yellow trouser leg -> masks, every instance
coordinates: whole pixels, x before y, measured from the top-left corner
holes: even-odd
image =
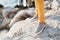
[[[37,16],[38,14],[38,19],[40,23],[45,23],[45,19],[44,8],[44,0],[35,0],[36,12]]]
[[[36,6],[35,10],[36,12],[36,16],[38,16],[38,6],[36,0],[35,1],[35,8]]]

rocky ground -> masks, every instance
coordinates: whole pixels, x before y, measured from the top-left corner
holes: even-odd
[[[14,15],[14,17],[12,18],[10,18],[14,20],[14,22],[12,20],[9,23],[12,24],[12,26],[9,26],[9,24],[6,27],[8,27],[7,29],[4,28],[3,30],[0,30],[0,40],[60,40],[60,7],[59,7],[60,6],[58,2],[55,1],[56,4],[58,4],[57,6],[55,4],[53,4],[53,2],[50,2],[50,1],[45,1],[45,18],[47,19],[45,21],[47,23],[45,24],[45,29],[42,32],[37,35],[36,31],[41,31],[38,28],[41,28],[41,27],[38,27],[39,24],[39,22],[38,22],[38,18],[32,19],[34,16],[35,15],[35,11],[31,11],[31,10],[35,10],[35,8],[26,9],[23,11],[23,10],[19,10],[19,12],[17,13],[17,15]],[[5,19],[2,18],[2,15],[0,19],[0,23],[2,23],[2,20],[5,20]],[[30,15],[29,19],[28,17],[26,17],[26,14],[28,15]],[[21,19],[22,18],[22,16],[25,16],[23,18],[26,18],[23,20]],[[16,19],[21,18],[19,20]],[[54,5],[54,6],[51,6],[51,5]],[[11,28],[8,30],[8,28]],[[25,13],[24,15],[23,13]],[[13,25],[12,23],[14,23]],[[27,12],[27,13],[24,12]],[[19,16],[16,16],[19,15]],[[29,10],[27,11],[27,10]],[[30,11],[28,12],[28,11]],[[19,13],[21,13],[19,14]],[[32,15],[33,14],[33,16]],[[11,22],[13,22],[11,23]],[[0,24],[0,25],[2,25]],[[41,24],[40,25],[41,26]],[[3,26],[2,27],[3,28]],[[13,13],[14,13],[14,12]],[[30,14],[31,13],[31,14]],[[22,15],[21,14],[22,14]],[[31,16],[32,16],[32,17]],[[7,19],[6,20],[7,20]],[[16,20],[16,21],[15,20]],[[7,23],[7,22],[6,22]]]

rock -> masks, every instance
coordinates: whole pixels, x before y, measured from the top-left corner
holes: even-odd
[[[9,14],[14,8],[10,7],[5,7],[4,9],[3,7],[2,14],[4,18],[10,17],[8,16]]]
[[[46,0],[52,2],[54,0]]]
[[[10,18],[13,18],[17,13],[20,9],[19,8],[15,8],[10,12],[9,16],[10,14]]]
[[[55,16],[51,16],[45,21],[49,24],[48,25],[53,26],[53,28],[57,28],[60,22],[59,19],[60,21],[60,16],[57,16],[53,15]],[[48,23],[48,21],[49,21],[49,22]],[[53,24],[54,25],[52,25],[52,24]]]
[[[51,9],[51,2],[49,1],[44,1],[44,3],[45,7],[44,5],[45,10],[47,10],[47,11]]]
[[[57,0],[57,1],[59,4],[60,7],[60,0]]]
[[[4,7],[1,3],[0,6],[0,8],[3,8]]]
[[[35,40],[33,37],[29,36],[26,37],[20,40]]]
[[[0,21],[2,20],[0,27],[0,29],[4,29],[7,28],[7,27],[11,20],[15,15],[18,11],[19,9],[20,8],[15,8],[9,7],[5,7],[1,9],[2,13],[2,15]],[[2,19],[3,17],[3,21]]]
[[[28,19],[21,21],[15,23],[11,28],[8,33],[7,32],[4,38],[2,36],[2,39],[6,39],[15,40],[33,40],[31,39],[36,40],[59,40],[59,36],[58,35],[60,35],[59,32],[60,34],[60,32],[57,28],[53,28],[55,27],[50,25],[52,25],[54,25],[55,20],[53,23],[54,24],[49,23],[51,24],[48,23],[48,20],[47,23],[46,21],[47,25],[43,32],[38,35],[38,37],[34,38],[35,33],[34,35],[34,33],[37,31],[38,25],[38,21],[37,20],[31,21],[32,20],[28,18]],[[51,19],[50,21],[49,22],[51,22]],[[27,24],[28,24],[28,25],[27,26]]]
[[[55,10],[57,10],[59,5],[60,4],[56,1],[58,0],[53,0],[51,8]]]
[[[52,38],[50,38],[50,40],[55,40]]]
[[[0,15],[2,15],[2,9],[4,8],[0,8]]]
[[[43,38],[38,38],[34,40],[50,40],[50,38],[49,37],[45,37]]]
[[[0,38],[3,34],[4,35],[9,31],[7,30],[0,30]]]
[[[2,15],[0,15],[0,26],[3,20]]]
[[[31,9],[27,10],[22,10],[17,13],[11,21],[9,25],[10,27],[15,23],[19,21],[24,20],[27,18],[32,17],[35,15],[35,10],[34,9]]]
[[[36,38],[34,38],[35,36],[37,34],[35,33],[37,31],[38,25],[40,23],[38,21],[37,18],[32,20],[32,21],[31,18],[28,18],[24,20],[21,20],[21,21],[20,20],[17,22],[13,24],[12,25],[10,29],[9,32],[7,32],[6,34],[4,34],[4,36],[0,37],[0,40],[60,40],[60,27],[59,27],[60,26],[60,15],[58,14],[59,11],[58,10],[50,10],[46,12],[46,15],[45,16],[46,16],[46,27],[43,32],[38,35]],[[18,12],[19,14],[17,14],[19,18],[21,14],[23,15],[22,13],[24,12],[26,12],[27,9],[25,11],[21,12],[22,10],[20,11],[21,12],[21,14]],[[31,10],[30,8],[29,10]],[[31,14],[31,15],[33,15]],[[29,11],[30,12],[30,11]],[[15,16],[16,17],[16,16]],[[14,19],[15,20],[15,19]]]
[[[0,26],[0,30],[7,28],[9,23],[10,23],[11,19],[7,19],[3,20],[3,21]]]
[[[15,17],[13,16],[17,13],[19,9],[18,8],[6,7],[4,9],[3,7],[2,14],[4,18],[10,18]]]
[[[48,30],[50,36],[52,37],[57,36],[55,35],[59,33],[58,29],[50,28]]]
[[[60,40],[60,37],[59,39],[60,35],[58,35],[53,39],[56,40]]]
[[[4,39],[8,38],[8,37],[11,38],[14,37],[15,35],[20,34],[23,32],[23,33],[26,32],[26,33],[29,33],[29,32],[35,32],[35,29],[37,29],[35,28],[38,24],[36,23],[37,21],[33,22],[28,21],[28,19],[24,21],[20,21],[20,22],[18,22],[14,24],[6,35]],[[32,25],[28,27],[28,25]],[[32,23],[30,24],[30,23]],[[27,25],[27,24],[29,24]],[[17,25],[19,25],[17,26]],[[34,26],[32,27],[32,26]],[[24,23],[24,24],[23,23]],[[34,25],[33,24],[34,24]],[[36,24],[36,25],[35,24]],[[34,27],[34,28],[33,27]],[[26,29],[25,29],[26,28]],[[29,30],[28,30],[29,29]],[[33,31],[32,31],[33,30]]]
[[[5,30],[0,30],[0,40],[4,40],[2,39],[7,32],[9,31],[7,30],[3,29]]]
[[[44,37],[46,38],[42,38],[42,40],[50,40],[50,38],[48,37]]]
[[[37,38],[34,40],[42,40],[42,38]]]

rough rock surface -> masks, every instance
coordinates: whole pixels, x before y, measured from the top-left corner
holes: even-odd
[[[25,19],[26,20],[19,21],[12,25],[9,31],[7,30],[2,30],[0,33],[0,40],[60,40],[60,8],[58,9],[52,9],[54,8],[51,9],[46,11],[45,13],[46,15],[45,14],[46,18],[46,22],[45,20],[46,24],[45,23],[46,27],[43,31],[44,32],[42,32],[38,35],[37,36],[36,38],[35,35],[36,37],[36,33],[39,23],[37,19],[33,19],[29,18]],[[56,7],[58,8],[57,5]],[[40,26],[39,28],[41,28]],[[48,2],[47,1],[47,3],[48,3]]]
[[[3,29],[7,28],[7,27],[11,20],[19,10],[18,8],[6,7],[2,8],[0,8],[0,30]]]
[[[59,37],[60,33],[60,25],[58,20],[60,20],[59,17],[60,17],[60,16],[53,15],[55,16],[50,16],[50,17],[46,19],[46,27],[43,32],[39,34],[40,35],[35,38],[34,34],[35,35],[36,35],[35,31],[36,32],[38,27],[38,23],[37,19],[33,19],[35,20],[33,21],[30,19],[29,18],[23,21],[20,21],[14,24],[4,38],[3,36],[2,39],[3,40],[3,39],[8,40],[60,40],[60,35]],[[56,18],[57,16],[58,18]]]
[[[16,13],[17,13],[19,9],[17,8],[10,7],[6,7],[2,9],[2,14],[4,18],[13,18]]]
[[[17,13],[11,21],[9,25],[10,26],[11,26],[15,23],[19,21],[24,20],[27,18],[30,18],[34,16],[35,14],[35,9],[33,8],[29,8],[31,9],[22,10]]]

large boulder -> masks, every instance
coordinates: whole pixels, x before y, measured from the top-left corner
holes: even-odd
[[[10,26],[11,26],[15,23],[19,21],[24,20],[27,18],[30,18],[34,16],[35,15],[35,11],[34,8],[29,8],[31,9],[22,10],[17,13],[11,21],[9,25]]]
[[[5,7],[0,10],[1,11],[2,11],[0,15],[1,15],[0,22],[1,20],[0,25],[0,30],[3,29],[7,28],[11,20],[19,10],[19,8],[15,8],[9,7]]]
[[[34,21],[33,21],[30,19],[29,18],[23,21],[16,22],[11,28],[7,34],[6,33],[5,37],[2,37],[2,39],[9,40],[26,40],[30,39],[30,40],[34,39],[35,40],[53,40],[51,39],[55,40],[59,40],[60,39],[59,36],[60,38],[59,34],[60,36],[59,32],[60,34],[60,29],[56,27],[58,27],[58,25],[60,25],[57,20],[60,18],[56,19],[54,18],[59,16],[53,16],[48,18],[47,17],[46,23],[46,27],[42,33],[40,33],[37,37],[33,36],[37,34],[35,33],[37,30],[39,22],[38,21],[34,19]],[[54,19],[55,19],[55,20],[54,21]],[[32,39],[31,39],[31,38],[32,38]]]
[[[9,7],[4,7],[2,11],[2,14],[4,18],[10,18],[14,17],[14,15],[18,12],[19,8],[15,8]]]
[[[7,29],[8,26],[11,20],[12,19],[4,19],[1,24],[0,26],[0,30],[5,29]]]

